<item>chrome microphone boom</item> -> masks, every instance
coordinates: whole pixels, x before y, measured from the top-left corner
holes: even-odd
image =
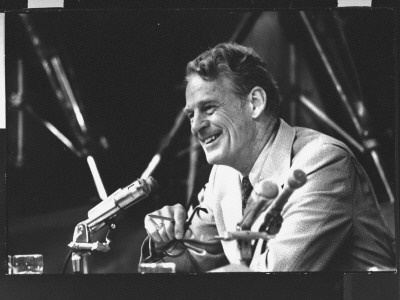
[[[91,232],[97,231],[99,229],[104,226],[105,222],[106,221],[116,216],[121,209],[126,209],[144,199],[152,192],[158,189],[158,182],[151,176],[146,179],[140,179],[136,180],[129,185],[116,191],[106,199],[90,210],[88,212],[88,219],[83,222]]]

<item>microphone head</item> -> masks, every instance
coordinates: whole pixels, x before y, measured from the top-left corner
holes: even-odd
[[[159,185],[157,181],[151,176],[150,176],[146,179],[145,180],[147,184],[150,189],[151,192],[157,191],[159,189]]]
[[[307,179],[307,177],[304,171],[297,169],[298,170],[294,170],[291,176],[289,176],[288,180],[288,184],[291,189],[296,189],[302,186],[306,183]]]
[[[272,199],[276,197],[278,195],[279,191],[278,186],[274,183],[270,181],[266,180],[264,180],[257,183],[254,188],[254,192],[258,195],[265,198]]]

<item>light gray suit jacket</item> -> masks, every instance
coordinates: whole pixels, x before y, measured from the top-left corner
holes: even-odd
[[[394,238],[381,215],[373,188],[366,173],[347,146],[337,140],[313,130],[297,127],[291,127],[281,119],[278,132],[259,176],[259,181],[266,179],[276,183],[283,188],[290,173],[296,169],[302,169],[307,175],[307,183],[292,194],[282,211],[283,222],[280,230],[274,239],[269,240],[267,250],[262,253],[256,249],[250,268],[259,271],[365,271],[371,268],[386,269],[395,268]],[[203,212],[196,214],[190,227],[191,238],[172,243],[165,253],[153,253],[151,241],[147,239],[143,244],[141,262],[172,261],[176,263],[178,272],[201,272],[211,270],[229,263],[236,264],[240,262],[240,252],[237,241],[218,241],[213,237],[227,231],[235,231],[237,223],[242,219],[240,184],[240,174],[230,167],[217,165],[212,169],[201,206],[207,209],[207,213]],[[257,231],[264,218],[263,214],[251,228]]]

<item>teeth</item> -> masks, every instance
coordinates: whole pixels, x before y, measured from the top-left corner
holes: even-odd
[[[205,142],[206,144],[210,143],[216,139],[216,135],[212,135],[214,136],[211,136],[206,139],[205,138]]]

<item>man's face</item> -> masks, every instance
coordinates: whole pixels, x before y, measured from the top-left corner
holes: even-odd
[[[252,144],[254,135],[254,126],[251,115],[251,110],[248,103],[243,104],[241,99],[234,93],[229,79],[223,78],[210,82],[203,80],[199,75],[195,74],[189,77],[186,92],[186,106],[185,110],[190,119],[192,133],[199,141],[205,152],[208,163],[213,164],[221,164],[230,166],[236,169],[240,169],[241,164],[245,163],[248,151]]]

